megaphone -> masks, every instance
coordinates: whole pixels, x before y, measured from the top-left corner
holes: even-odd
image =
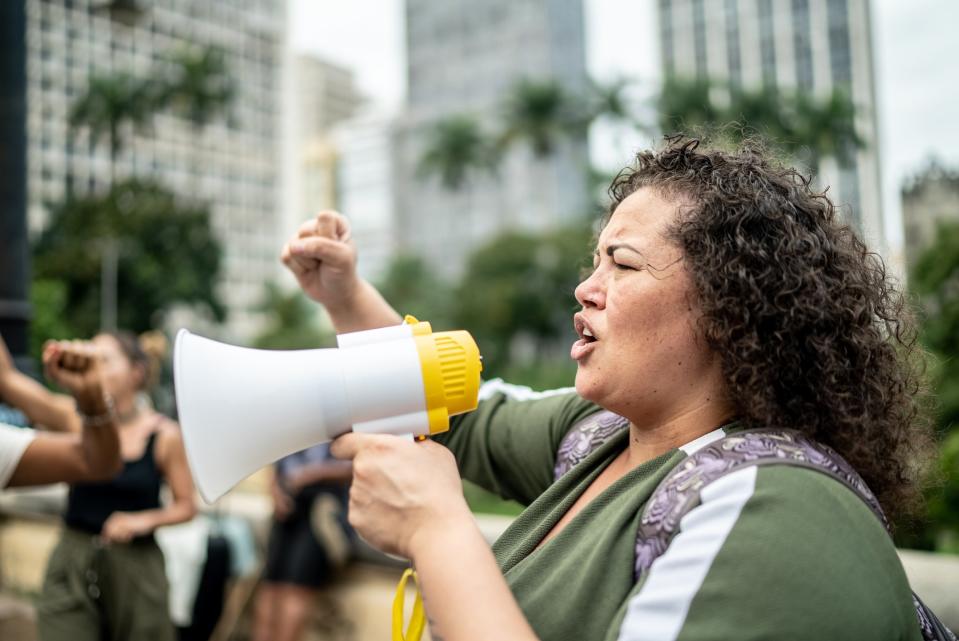
[[[337,348],[288,351],[259,350],[228,345],[180,330],[174,346],[174,376],[179,417],[189,464],[200,493],[206,502],[213,502],[246,476],[283,456],[332,439],[349,431],[425,436],[448,430],[450,416],[476,409],[481,365],[479,351],[468,331],[432,332],[431,324],[408,317],[403,325],[338,335]]]

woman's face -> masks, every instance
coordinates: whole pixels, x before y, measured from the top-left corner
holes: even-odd
[[[701,396],[709,393],[704,383],[714,383],[718,364],[712,353],[698,337],[695,325],[698,313],[693,288],[679,247],[664,238],[664,234],[676,219],[679,205],[649,188],[641,188],[625,199],[617,208],[600,236],[594,257],[594,272],[576,288],[575,295],[583,309],[573,317],[580,338],[571,348],[571,357],[578,362],[576,388],[581,396],[636,422],[668,420],[666,415],[691,409],[702,401]]]
[[[105,390],[109,394],[118,402],[132,398],[140,388],[143,376],[142,368],[134,365],[128,358],[115,338],[106,334],[99,334],[92,341],[97,348],[101,357],[101,373]]]

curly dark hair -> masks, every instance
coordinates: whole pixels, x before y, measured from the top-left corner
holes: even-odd
[[[668,136],[660,150],[639,152],[634,165],[622,171],[610,185],[611,204],[608,217],[630,193],[647,186],[680,204],[680,215],[666,236],[681,248],[701,307],[700,330],[708,345],[720,356],[729,399],[745,427],[796,428],[838,451],[855,467],[878,498],[890,518],[907,516],[920,506],[920,481],[932,447],[930,422],[924,411],[924,373],[911,312],[882,262],[837,215],[837,208],[825,194],[811,189],[811,179],[771,159],[759,141],[747,141],[734,151],[717,150],[685,136]]]

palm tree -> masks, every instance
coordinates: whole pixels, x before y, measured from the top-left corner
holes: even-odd
[[[544,157],[552,153],[561,138],[568,136],[579,136],[584,135],[590,121],[585,106],[565,91],[560,84],[552,80],[537,81],[525,79],[514,85],[504,105],[504,120],[505,130],[501,137],[501,144],[507,145],[518,140],[526,140],[537,157]]]
[[[161,84],[159,99],[160,103],[186,118],[192,125],[194,143],[200,142],[203,129],[217,116],[227,114],[236,94],[235,87],[223,52],[214,46],[200,49],[184,49],[171,56],[169,69],[165,79]],[[193,196],[197,194],[201,168],[201,159],[198,153],[194,153],[190,170]]]
[[[837,88],[827,98],[817,101],[804,94],[799,94],[796,98],[796,121],[795,130],[797,139],[807,142],[804,149],[798,153],[808,155],[807,162],[811,168],[818,168],[821,158],[834,156],[841,165],[848,165],[855,151],[865,146],[865,141],[859,134],[855,125],[856,107],[845,91]]]
[[[438,175],[444,188],[456,190],[462,187],[468,174],[475,170],[494,170],[499,158],[493,145],[484,133],[476,119],[467,115],[455,115],[437,122],[430,131],[426,146],[419,163],[418,172],[420,176]]]
[[[655,102],[658,115],[658,122],[660,130],[665,133],[694,130],[701,127],[713,125],[722,120],[719,107],[715,106],[713,84],[707,80],[678,78],[670,76],[665,81]]]
[[[227,112],[235,97],[235,87],[223,52],[214,46],[200,49],[184,49],[171,56],[171,66],[163,84],[162,103],[183,115],[199,130],[216,117]]]
[[[149,84],[126,73],[118,73],[110,75],[93,76],[85,93],[73,104],[69,118],[72,139],[80,128],[88,128],[91,146],[96,146],[105,134],[109,143],[111,166],[111,183],[115,182],[116,163],[123,146],[122,129],[128,125],[140,130],[149,123],[156,108]]]
[[[754,132],[763,135],[769,143],[815,172],[822,158],[835,157],[841,163],[847,162],[854,150],[866,145],[855,129],[856,108],[846,93],[837,89],[824,99],[797,92],[786,92],[765,88],[753,91],[732,88],[722,83],[697,79],[670,78],[665,83],[658,99],[660,127],[664,132],[704,128],[712,134],[737,142]]]

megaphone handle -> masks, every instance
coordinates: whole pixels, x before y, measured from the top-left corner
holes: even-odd
[[[410,567],[405,570],[398,584],[393,605],[393,624],[392,637],[393,641],[420,641],[425,624],[425,615],[416,572]],[[412,577],[416,593],[414,604],[409,624],[404,635],[403,626],[403,613],[405,602],[406,583]]]

